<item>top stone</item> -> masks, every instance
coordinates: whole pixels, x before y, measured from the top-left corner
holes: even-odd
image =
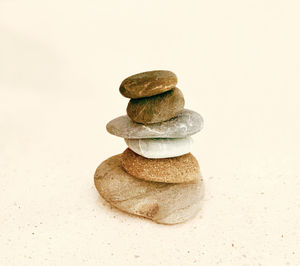
[[[131,76],[125,79],[121,84],[119,89],[121,94],[125,97],[134,99],[153,96],[168,91],[172,89],[176,86],[177,82],[177,77],[173,72],[164,70],[159,70],[155,71],[150,71],[137,74]]]

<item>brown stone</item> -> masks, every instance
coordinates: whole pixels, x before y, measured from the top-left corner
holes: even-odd
[[[197,179],[194,183],[180,184],[170,184],[144,181],[136,178],[127,173],[123,168],[121,164],[121,154],[112,157],[104,161],[97,169],[94,176],[95,186],[102,197],[113,206],[125,212],[150,219],[158,223],[169,224],[173,224],[185,222],[195,216],[202,206],[202,199],[204,195],[204,188],[202,179],[199,175]]]
[[[177,87],[171,90],[158,95],[153,96],[139,99],[131,99],[128,104],[127,109],[127,113],[130,118],[134,121],[138,123],[147,124],[151,124],[165,121],[170,119],[176,116],[176,114],[183,110],[185,102],[184,97],[182,93]]]
[[[198,177],[200,173],[199,165],[197,159],[190,153],[180,156],[171,158],[157,159],[149,159],[139,155],[134,152],[128,148],[123,152],[122,157],[122,165],[125,170],[131,175],[137,178],[150,181],[169,183],[181,183],[194,182]]]
[[[121,84],[119,90],[122,95],[128,98],[137,99],[135,98],[149,97],[155,95],[160,94],[169,90],[175,87],[177,83],[177,77],[173,72],[169,71],[161,70],[155,71],[150,71],[137,74],[131,76],[125,79]]]

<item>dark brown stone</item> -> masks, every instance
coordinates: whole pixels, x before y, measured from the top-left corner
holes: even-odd
[[[127,113],[130,118],[137,123],[148,124],[156,123],[165,121],[170,119],[174,117],[178,113],[183,110],[185,102],[182,92],[177,88],[171,90],[161,94],[150,97],[143,98],[139,99],[131,99],[127,107]]]
[[[175,87],[177,83],[177,77],[173,72],[169,71],[161,70],[151,71],[136,74],[125,79],[121,84],[119,89],[121,94],[125,97],[134,99],[153,96],[154,95],[160,94],[169,90]]]

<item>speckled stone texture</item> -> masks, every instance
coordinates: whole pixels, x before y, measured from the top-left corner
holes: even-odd
[[[125,97],[135,99],[140,98],[147,97],[163,93],[175,87],[177,83],[177,78],[175,74],[170,71],[161,70],[152,71],[144,72],[137,74],[131,76],[125,79],[121,84],[119,89],[121,94]]]
[[[158,139],[160,138],[152,139],[124,139],[129,148],[138,154],[144,157],[154,159],[167,158],[180,156],[188,153],[191,151],[192,137],[187,137],[185,138],[170,138],[166,139],[164,138]]]
[[[195,216],[202,206],[202,199],[204,195],[204,188],[202,179],[200,175],[195,183],[185,184],[170,184],[144,181],[136,178],[127,173],[121,166],[121,155],[119,154],[108,159],[102,163],[97,169],[94,176],[95,186],[102,197],[112,205],[123,211],[150,219],[158,223],[169,224],[175,224],[184,222]]]
[[[198,177],[200,173],[199,165],[197,159],[190,153],[180,156],[171,158],[157,159],[149,159],[139,155],[128,148],[122,153],[122,165],[125,170],[131,175],[136,177],[147,181],[151,181],[169,183],[179,183],[194,182]]]
[[[131,99],[128,104],[127,109],[127,114],[133,121],[144,124],[149,124],[161,122],[168,120],[174,117],[179,112],[183,110],[185,102],[184,97],[182,93],[177,87],[171,90],[155,96],[138,99]]]
[[[203,127],[203,118],[197,112],[186,109],[184,109],[176,115],[176,117],[164,122],[146,125],[140,124],[133,121],[127,116],[121,116],[109,122],[106,127],[107,131],[112,134],[124,138],[132,139],[149,138],[183,138],[195,134],[200,131]]]

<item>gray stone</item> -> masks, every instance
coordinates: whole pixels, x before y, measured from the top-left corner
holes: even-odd
[[[106,127],[107,131],[112,134],[120,137],[129,139],[150,138],[183,138],[194,134],[200,131],[203,127],[203,119],[199,113],[186,109],[178,113],[177,116],[167,121],[148,125],[139,124],[133,121],[127,116],[121,116],[109,122]]]
[[[94,178],[95,186],[102,197],[113,206],[125,212],[136,215],[145,217],[158,223],[169,224],[175,224],[184,222],[195,216],[202,206],[202,199],[204,195],[204,188],[201,176],[195,183],[175,184],[170,184],[145,181],[138,179],[128,174],[121,166],[121,155],[119,154],[108,159],[101,164],[96,170]]]

